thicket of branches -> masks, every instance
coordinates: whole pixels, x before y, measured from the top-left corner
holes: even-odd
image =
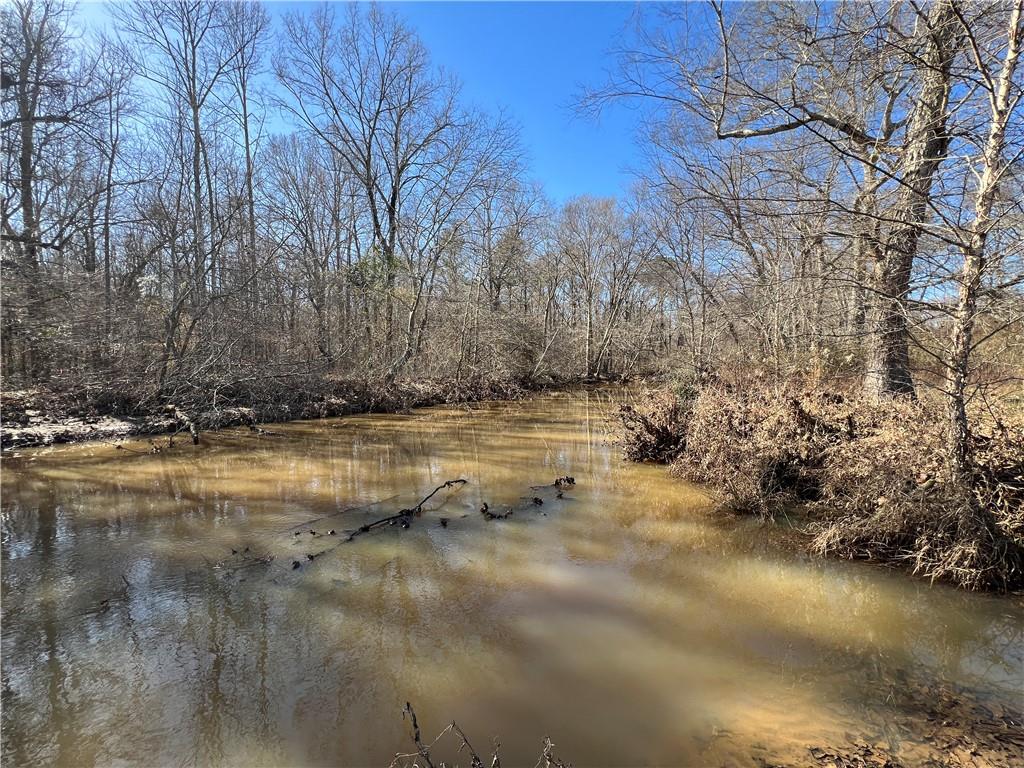
[[[677,303],[676,324],[692,369],[706,373],[730,355],[780,377],[795,370],[843,371],[860,378],[869,396],[920,395],[924,386],[946,400],[949,462],[957,475],[969,471],[970,405],[996,393],[1020,398],[1024,293],[1021,95],[1022,2],[936,2],[926,5],[872,2],[673,5],[656,9],[641,19],[639,44],[620,52],[617,76],[587,95],[586,105],[597,110],[611,100],[630,98],[651,106],[646,132],[652,167],[646,182],[661,208],[662,247],[676,249],[662,261]]]
[[[3,7],[4,271],[2,333],[4,386],[123,380],[163,393],[188,385],[294,373],[331,374],[385,382],[406,378],[589,376],[682,367],[700,375],[733,361],[779,375],[807,369],[859,376],[875,398],[937,390],[947,401],[950,455],[960,472],[968,459],[969,403],[990,391],[1019,393],[1024,309],[1020,98],[1021,2],[686,4],[645,7],[610,79],[580,99],[584,112],[624,98],[642,105],[647,168],[624,200],[578,198],[556,207],[530,179],[513,122],[465,104],[455,80],[434,66],[416,34],[386,8],[332,4],[272,21],[257,2],[162,1],[113,4],[107,36],[76,37],[74,9],[58,0],[17,0]]]
[[[581,198],[555,209],[527,176],[515,127],[505,116],[486,114],[464,103],[457,82],[433,65],[417,35],[387,9],[335,4],[289,15],[275,24],[259,3],[162,0],[112,4],[106,36],[79,36],[76,9],[58,0],[18,0],[3,7],[3,371],[6,387],[123,381],[161,394],[263,376],[325,374],[385,382],[401,377],[458,379],[590,376],[628,372],[650,363],[664,344],[656,287],[649,274],[657,245],[643,211],[629,201]]]

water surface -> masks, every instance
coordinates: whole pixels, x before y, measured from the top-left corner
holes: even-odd
[[[272,436],[228,430],[148,456],[148,442],[55,448],[4,459],[3,484],[3,751],[8,765],[384,765],[411,745],[400,708],[410,700],[427,735],[456,719],[482,752],[498,738],[506,765],[533,765],[546,734],[575,765],[736,764],[805,757],[807,746],[852,733],[880,741],[898,739],[896,703],[907,686],[941,685],[972,692],[985,702],[1016,704],[1024,681],[1024,611],[1019,600],[963,594],[869,565],[814,561],[800,554],[778,529],[712,513],[709,497],[654,466],[625,464],[607,438],[609,393],[554,394],[521,402],[277,425]],[[467,485],[438,494],[408,530],[391,526],[343,543],[343,532],[413,504],[439,483],[465,477]],[[578,481],[562,498],[532,488],[563,474]],[[485,500],[494,511],[517,510],[509,520],[487,521],[477,511]]]

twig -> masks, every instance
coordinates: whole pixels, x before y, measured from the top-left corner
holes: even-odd
[[[534,768],[539,768],[543,762],[544,768],[570,768],[570,766],[564,763],[555,757],[553,753],[554,744],[549,737],[545,737],[544,741],[542,754]]]
[[[413,729],[413,739],[419,754],[423,759],[429,768],[433,768],[433,764],[430,758],[429,748],[422,744],[421,734],[416,715],[410,703],[406,702],[403,712],[403,719],[408,713]]]
[[[470,743],[468,738],[458,725],[453,721],[450,728],[461,737],[462,742],[458,751],[462,751],[463,747],[467,748],[471,756],[471,768],[484,768],[483,762]],[[497,761],[497,750],[492,757]]]
[[[441,485],[436,488],[419,502],[416,506],[408,510],[403,510],[403,512],[410,512],[418,514],[422,511],[422,506],[440,490],[467,483],[465,479],[450,480]]]
[[[288,531],[293,531],[306,528],[315,523],[334,518],[346,513],[356,511],[383,504],[398,498],[398,493],[387,498],[365,504],[343,508],[331,514],[309,520],[286,529]]]
[[[409,765],[401,761],[411,758],[420,758],[427,768],[434,768],[431,756],[431,750],[449,732],[457,734],[461,741],[457,751],[468,750],[471,759],[470,768],[501,768],[500,752],[500,743],[495,740],[489,763],[485,764],[483,760],[472,746],[463,730],[453,721],[440,732],[429,745],[423,743],[421,732],[415,713],[410,703],[406,702],[402,714],[404,719],[408,716],[411,722],[413,740],[417,749],[417,753],[397,753],[391,763],[389,768],[396,768],[401,765]],[[543,742],[543,751],[533,768],[571,768],[571,764],[564,763],[555,757],[553,751],[555,744],[546,736]],[[443,760],[440,764],[441,768],[445,768],[446,764]],[[413,766],[419,765],[414,759]]]

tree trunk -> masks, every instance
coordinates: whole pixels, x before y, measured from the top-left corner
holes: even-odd
[[[934,175],[947,151],[949,140],[946,130],[953,61],[963,41],[952,0],[940,0],[932,8],[927,19],[927,40],[922,55],[922,87],[908,127],[903,154],[902,187],[893,216],[894,229],[874,271],[868,361],[865,388],[870,395],[879,396],[899,394],[915,395],[909,360],[906,298],[909,294],[911,277],[921,231],[928,217]]]
[[[975,200],[975,216],[968,227],[966,244],[962,248],[964,260],[957,304],[954,315],[948,371],[948,452],[952,470],[962,480],[970,475],[970,432],[966,408],[966,390],[978,294],[986,267],[986,239],[993,221],[991,217],[1001,175],[1006,168],[1002,158],[1005,145],[1007,127],[1012,109],[1010,91],[1020,52],[1022,0],[1017,0],[1009,20],[1007,49],[1000,74],[991,92],[991,120],[988,137],[982,155],[982,163]],[[984,62],[978,61],[978,67],[984,67]]]

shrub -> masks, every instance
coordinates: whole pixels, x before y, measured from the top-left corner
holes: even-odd
[[[822,499],[814,508],[821,520],[812,526],[812,549],[819,553],[905,564],[922,576],[950,581],[966,588],[1014,589],[1024,584],[1024,430],[1000,422],[974,437],[971,473],[966,480],[954,477],[944,460],[945,425],[939,404],[890,403],[877,423],[856,438],[834,447],[826,465]]]
[[[673,473],[691,481],[723,485],[723,505],[734,511],[769,516],[788,506],[818,498],[826,449],[840,440],[847,427],[845,395],[803,390],[796,381],[769,385],[759,379],[747,383],[714,381],[705,386],[694,401],[686,442],[687,451],[674,462]]]
[[[682,399],[669,393],[649,396],[643,407],[622,409],[624,452],[627,457],[670,462],[675,475],[719,488],[723,506],[733,511],[770,516],[799,504],[811,519],[808,529],[810,549],[819,554],[905,564],[918,574],[972,588],[1014,589],[1024,585],[1024,423],[1019,414],[973,414],[972,463],[967,477],[954,477],[945,459],[946,425],[944,403],[937,399],[919,402],[902,399],[875,401],[838,386],[827,386],[797,378],[774,383],[757,376],[709,379],[694,395]]]
[[[652,392],[644,395],[636,404],[622,404],[617,415],[622,429],[620,440],[625,458],[632,461],[649,461],[670,463],[685,450],[692,401],[670,392]]]

